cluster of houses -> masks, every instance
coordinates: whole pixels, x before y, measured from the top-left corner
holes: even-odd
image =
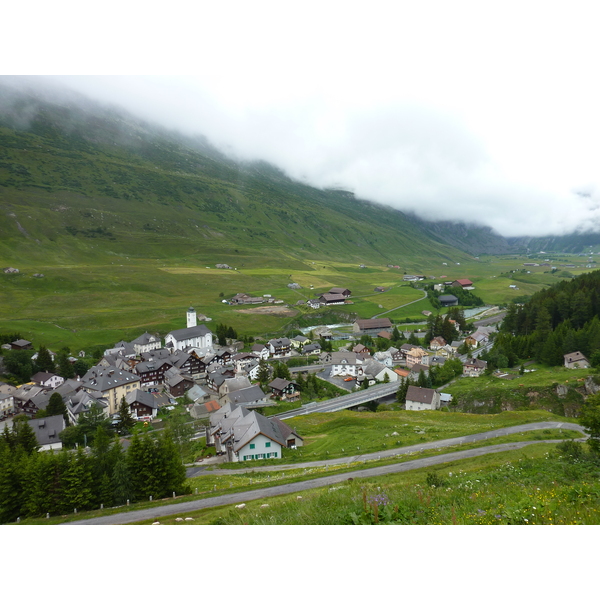
[[[157,416],[159,408],[171,406],[177,397],[188,397],[191,417],[211,419],[206,440],[233,461],[281,457],[281,448],[302,445],[302,438],[278,419],[268,419],[251,409],[273,405],[280,400],[295,400],[299,395],[295,383],[281,378],[271,379],[267,393],[256,383],[262,360],[317,355],[321,365],[331,367],[330,376],[352,381],[358,386],[402,379],[417,382],[420,373],[457,355],[458,348],[463,344],[475,349],[488,342],[493,328],[481,327],[462,341],[448,344],[442,337],[433,338],[428,349],[406,343],[372,355],[367,347],[359,343],[334,352],[322,352],[320,344],[304,336],[274,338],[263,344],[258,343],[245,353],[240,342],[224,348],[214,344],[212,332],[203,324],[198,324],[198,316],[192,307],[186,313],[186,327],[169,332],[164,338],[147,332],[130,342],[122,341],[106,351],[100,361],[81,377],[66,380],[53,373],[37,373],[28,384],[17,387],[0,384],[0,418],[19,413],[28,415],[44,448],[60,447],[61,418],[34,419],[38,411],[47,407],[51,395],[56,392],[64,399],[69,423],[76,424],[80,416],[96,406],[108,416],[116,415],[123,398],[135,419],[148,420]],[[353,325],[353,335],[392,339],[393,324],[388,318],[356,319]],[[410,386],[405,408],[412,410],[434,409],[440,406],[441,396],[433,390]],[[333,288],[317,300],[326,304],[344,303],[351,296],[350,289]],[[463,376],[477,377],[485,371],[487,363],[477,358],[463,360]],[[590,364],[580,351],[565,355],[565,367],[584,368]],[[242,305],[266,301],[264,297],[257,298],[239,294],[231,300]],[[9,345],[10,349],[32,349],[31,341],[16,340]],[[313,330],[315,338],[331,339],[331,331],[324,327]],[[473,284],[468,280],[456,280],[464,288]]]
[[[277,358],[294,355],[319,353],[321,348],[303,336],[272,339],[266,344],[256,344],[249,353],[239,352],[234,348],[218,348],[213,343],[213,334],[205,325],[197,323],[195,310],[191,307],[187,312],[187,327],[169,332],[163,340],[157,335],[145,333],[131,342],[121,341],[105,352],[101,360],[81,377],[66,380],[53,373],[37,373],[30,383],[17,387],[4,384],[0,386],[0,417],[23,413],[33,418],[39,410],[46,408],[51,395],[57,391],[65,402],[69,423],[76,424],[80,416],[96,405],[108,416],[115,416],[124,398],[133,417],[140,420],[148,420],[156,417],[159,407],[174,405],[175,399],[186,395],[192,405],[190,411],[194,418],[206,417],[227,405],[248,409],[275,404],[275,400],[293,400],[299,396],[294,382],[279,378],[271,379],[266,394],[260,386],[252,383],[257,379],[261,359]],[[10,346],[15,349],[31,348],[31,344],[25,340],[18,340]],[[52,430],[58,435],[63,428],[54,423],[52,417]],[[34,417],[32,426],[38,426]]]

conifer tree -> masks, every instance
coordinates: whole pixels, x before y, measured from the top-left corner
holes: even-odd
[[[269,382],[270,376],[269,366],[265,360],[261,359],[259,362],[259,369],[257,375],[257,380],[261,386],[265,385]]]
[[[48,404],[46,408],[46,416],[62,415],[67,423],[68,418],[66,406],[61,395],[58,392],[54,392],[50,397]]]
[[[71,512],[75,509],[84,510],[94,507],[96,499],[93,492],[94,485],[92,471],[92,463],[89,457],[84,454],[83,450],[80,446],[75,454],[69,453],[66,469],[63,474],[63,491],[62,504],[65,511]]]
[[[55,367],[50,353],[45,346],[41,346],[37,354],[37,357],[35,361],[35,367],[37,371],[46,372],[52,372]]]
[[[396,396],[397,401],[400,403],[405,403],[406,401],[406,396],[408,389],[409,384],[409,380],[408,378],[404,378],[398,389]]]
[[[22,453],[16,452],[12,452],[5,447],[4,451],[0,451],[0,523],[7,523],[16,521],[18,517],[23,515],[23,506],[24,502],[22,474],[23,476],[23,464]]]
[[[74,368],[68,358],[68,354],[64,352],[60,352],[57,359],[58,363],[58,374],[65,379],[73,378],[75,374]]]
[[[38,451],[39,447],[34,431],[27,421],[19,419],[13,421],[13,434],[16,447],[22,448],[28,455]]]
[[[134,492],[129,471],[126,460],[123,457],[118,459],[115,465],[111,479],[112,494],[115,505],[121,505],[125,504],[127,500],[134,500]]]
[[[124,396],[123,396],[120,403],[118,412],[117,423],[116,427],[119,434],[124,435],[130,433],[136,423],[130,412],[129,407],[126,401]]]

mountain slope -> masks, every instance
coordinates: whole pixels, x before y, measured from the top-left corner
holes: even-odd
[[[302,260],[326,256],[349,262],[389,263],[418,266],[448,260],[468,260],[462,252],[432,238],[426,230],[396,210],[357,199],[347,192],[316,189],[292,180],[279,170],[264,163],[240,164],[226,157],[201,138],[190,138],[153,126],[113,108],[102,107],[75,95],[57,94],[50,100],[46,92],[0,87],[0,214],[1,254],[7,260],[55,256],[62,261],[80,260],[82,256],[116,252],[139,257],[226,256],[236,250],[239,255],[293,255]]]

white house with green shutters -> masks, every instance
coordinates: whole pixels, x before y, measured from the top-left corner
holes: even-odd
[[[206,430],[207,445],[214,445],[217,452],[225,452],[227,462],[244,462],[252,460],[278,459],[282,457],[282,447],[294,447],[303,445],[303,440],[299,435],[280,420],[274,418],[270,419],[254,411],[250,411],[241,406],[233,408],[233,404],[229,403],[210,416],[211,427]]]

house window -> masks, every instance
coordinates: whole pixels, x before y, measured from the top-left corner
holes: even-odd
[[[251,443],[249,447],[251,448],[249,449],[255,449],[255,444]]]
[[[270,442],[266,442],[265,445],[265,447],[269,448],[271,445],[271,443]]]

